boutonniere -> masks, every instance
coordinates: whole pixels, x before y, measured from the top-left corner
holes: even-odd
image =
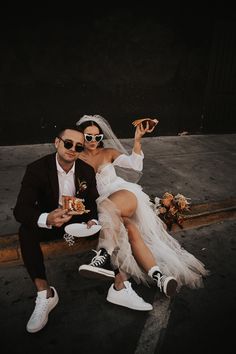
[[[87,189],[87,182],[85,181],[80,181],[79,177],[78,179],[78,189],[76,193],[76,195],[79,195],[80,192],[82,192]]]

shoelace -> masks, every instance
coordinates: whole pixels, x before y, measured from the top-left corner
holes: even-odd
[[[166,275],[162,275],[160,278],[160,288],[162,292],[164,289],[164,282],[167,277]]]
[[[37,298],[36,300],[36,304],[33,314],[34,319],[36,317],[42,316],[43,313],[47,311],[47,299],[41,298]]]
[[[153,276],[153,278],[157,281],[157,285],[162,293],[163,290],[163,287],[164,281],[166,277],[166,276],[161,274],[161,273],[158,272],[158,273]]]
[[[126,290],[128,294],[128,295],[132,295],[132,297],[134,297],[139,300],[142,301],[144,301],[132,288],[131,284],[129,283],[127,288],[126,286]]]
[[[100,255],[101,251],[100,249],[99,251],[93,250],[96,254],[97,255],[93,257],[90,264],[93,266],[98,266],[104,263],[106,259],[106,255]]]

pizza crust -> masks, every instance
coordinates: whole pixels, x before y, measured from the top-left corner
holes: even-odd
[[[133,123],[134,127],[137,127],[139,124],[144,123],[143,126],[145,129],[146,127],[147,121],[149,125],[149,129],[151,129],[158,124],[159,121],[156,119],[146,118],[142,118],[144,119],[138,119],[132,122],[132,125]]]

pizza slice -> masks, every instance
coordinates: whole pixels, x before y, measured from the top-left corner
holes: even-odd
[[[85,213],[87,213],[91,210],[86,210],[84,203],[84,199],[77,198],[72,196],[64,196],[63,194],[62,199],[62,208],[68,210],[67,214],[70,215],[81,215]]]
[[[144,119],[138,119],[132,122],[132,123],[136,128],[139,124],[143,123],[142,124],[144,128],[145,129],[147,125],[147,121],[149,125],[149,129],[151,129],[157,125],[159,121],[156,119],[146,118],[142,118]]]

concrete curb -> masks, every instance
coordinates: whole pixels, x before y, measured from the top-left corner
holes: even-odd
[[[73,246],[69,246],[64,239],[55,240],[51,242],[50,241],[41,243],[41,247],[44,254],[45,258],[58,256],[70,254],[75,254],[79,252],[89,250],[96,247],[98,239],[98,236],[88,237],[79,239],[75,242]],[[1,237],[0,242],[1,246],[0,253],[0,266],[9,264],[10,263],[22,263],[22,257],[18,240],[18,235],[16,234],[14,235],[10,235]]]
[[[181,228],[177,225],[173,225],[171,232],[172,235],[180,231],[197,228],[227,220],[231,220],[236,219],[236,198],[231,198],[226,200],[217,202],[199,204],[191,206],[191,212],[187,214]],[[89,237],[76,239],[76,241],[73,246],[69,246],[63,239],[56,240],[51,242],[42,242],[41,246],[44,254],[45,258],[71,254],[75,254],[79,252],[85,251],[96,248],[98,240],[98,235]],[[11,263],[22,263],[22,258],[17,234],[12,235],[0,236],[0,266],[7,265]]]

